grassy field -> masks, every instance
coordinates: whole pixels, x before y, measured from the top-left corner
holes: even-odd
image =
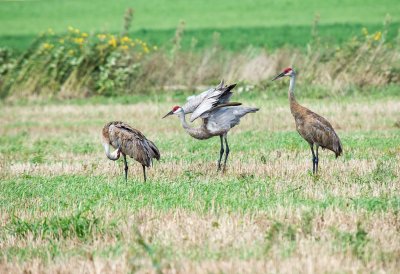
[[[400,1],[293,0],[195,1],[56,1],[0,1],[0,97],[0,177],[0,273],[249,273],[350,272],[397,273],[400,266],[400,114],[398,33],[400,26]],[[174,106],[183,103],[190,89],[212,84],[221,77],[240,82],[234,98],[248,106],[260,107],[260,112],[246,116],[228,135],[231,152],[226,174],[216,172],[219,149],[219,138],[202,141],[195,140],[185,133],[176,117],[160,118]],[[344,155],[336,159],[330,151],[320,151],[320,175],[312,176],[311,150],[295,130],[286,95],[287,81],[271,82],[272,76],[289,64],[299,71],[299,101],[330,120],[342,140]],[[143,183],[141,165],[129,159],[128,183],[123,180],[123,161],[112,162],[106,158],[101,143],[101,128],[110,120],[123,120],[141,131],[159,147],[162,157],[148,172],[148,182]],[[129,6],[135,10],[129,36],[120,35],[124,22],[124,14]],[[317,33],[312,34],[314,19],[319,16]],[[47,33],[26,50],[42,31]],[[185,22],[184,28],[177,28],[181,21]]]
[[[221,45],[234,50],[244,48],[250,45],[274,48],[284,45],[304,46],[310,41],[311,26],[316,15],[320,15],[321,35],[331,41],[340,42],[347,39],[353,35],[359,34],[362,27],[367,27],[375,31],[381,28],[386,15],[390,14],[394,23],[389,37],[393,37],[399,28],[400,14],[400,2],[395,0],[373,1],[318,1],[314,0],[294,1],[275,1],[249,0],[232,3],[226,0],[214,1],[176,1],[172,4],[166,1],[118,1],[118,3],[102,0],[95,1],[0,1],[0,45],[13,47],[19,50],[24,50],[40,32],[51,28],[57,33],[64,33],[68,26],[74,26],[88,32],[120,32],[123,24],[123,15],[129,6],[135,9],[133,28],[134,35],[142,37],[153,43],[162,45],[171,40],[176,27],[181,20],[185,21],[188,32],[183,45],[190,46],[193,37],[199,41],[198,47],[211,46],[213,33],[217,31],[221,34]]]
[[[230,134],[231,153],[226,175],[215,172],[220,140],[197,141],[191,138],[183,131],[176,117],[160,120],[172,106],[183,102],[183,97],[153,97],[130,104],[122,104],[118,101],[106,102],[98,99],[60,103],[2,105],[0,136],[0,272],[69,272],[73,269],[83,272],[163,272],[180,273],[229,272],[246,273],[275,272],[283,273],[302,272],[383,272],[394,273],[400,268],[400,184],[400,99],[398,95],[337,97],[319,100],[298,97],[301,102],[329,119],[342,139],[345,154],[336,160],[331,152],[320,152],[320,175],[314,178],[310,173],[312,165],[309,148],[296,132],[286,97],[268,97],[268,93],[238,94],[234,97],[247,105],[262,107],[258,113],[248,115]],[[143,184],[140,165],[130,161],[129,181],[124,183],[122,161],[113,162],[106,159],[100,143],[100,129],[108,120],[123,120],[144,132],[161,150],[162,158],[148,173],[149,182]]]

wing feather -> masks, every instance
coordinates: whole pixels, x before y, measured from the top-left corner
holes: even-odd
[[[248,107],[234,106],[230,106],[226,107],[218,108],[212,112],[208,118],[207,123],[207,128],[209,131],[214,133],[219,131],[224,132],[239,124],[241,118],[249,113],[256,112],[260,109],[256,108]]]
[[[315,118],[311,126],[314,129],[310,131],[313,140],[324,148],[334,151],[337,157],[342,154],[342,145],[340,139],[331,125],[328,120],[319,115],[315,114]]]
[[[226,103],[229,102],[230,98],[231,97],[233,93],[230,91],[237,85],[235,84],[228,86],[220,88],[221,89],[216,89],[209,94],[200,104],[195,110],[191,116],[190,119],[191,123],[192,122],[205,113],[210,111],[213,108],[220,104]]]
[[[133,158],[137,161],[148,167],[152,164],[152,158],[160,159],[160,153],[158,149],[154,143],[146,138],[141,132],[133,128],[127,124],[122,122],[115,122],[110,125],[109,130],[110,138],[114,147],[121,147],[121,152]]]
[[[215,89],[213,88],[210,89],[205,91],[198,95],[189,96],[187,99],[187,101],[182,107],[184,111],[186,114],[191,113],[193,113],[196,109],[202,102],[207,96],[210,93]]]

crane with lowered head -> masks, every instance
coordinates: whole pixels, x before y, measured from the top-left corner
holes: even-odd
[[[102,130],[102,141],[106,155],[109,159],[114,161],[119,159],[121,154],[122,154],[124,160],[125,180],[127,181],[128,166],[126,156],[129,156],[142,164],[144,180],[146,182],[146,167],[150,167],[152,164],[152,159],[154,158],[158,160],[160,159],[160,152],[154,143],[148,139],[138,130],[121,121],[112,121],[105,125]],[[112,146],[116,151],[110,152],[110,146]]]

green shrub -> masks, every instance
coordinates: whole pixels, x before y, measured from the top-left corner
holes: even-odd
[[[158,50],[157,46],[150,47],[146,42],[123,35],[105,34],[88,34],[72,27],[68,28],[68,33],[62,36],[57,36],[50,30],[40,36],[25,53],[17,59],[13,59],[8,51],[0,51],[0,97],[8,97],[55,96],[63,98],[82,97],[97,95],[111,96],[161,90],[192,89],[196,87],[215,84],[222,78],[241,82],[238,91],[248,91],[254,88],[265,90],[271,87],[271,78],[283,68],[289,66],[294,66],[299,74],[299,82],[306,94],[310,88],[315,96],[346,94],[359,90],[400,83],[400,63],[399,46],[400,36],[390,43],[386,40],[389,23],[385,23],[382,31],[377,31],[370,34],[366,28],[362,29],[359,35],[339,45],[331,45],[318,35],[317,19],[312,32],[312,38],[306,50],[287,48],[282,48],[270,53],[263,50],[249,47],[246,51],[236,52],[225,51],[220,45],[220,36],[216,32],[210,47],[201,51],[196,49],[196,39],[192,39],[192,45],[189,50],[182,50],[181,46],[185,23],[181,22],[171,43]],[[286,86],[285,81],[273,83],[277,88]],[[124,34],[130,29],[125,27]]]
[[[21,56],[13,65],[8,64],[8,73],[3,72],[3,83],[1,90],[1,96],[12,95],[20,96],[29,95],[53,95],[57,93],[64,97],[81,97],[99,94],[109,94],[116,91],[123,91],[130,79],[134,78],[135,72],[147,54],[153,50],[143,41],[139,39],[132,39],[127,36],[119,36],[111,34],[104,34],[90,35],[75,28],[69,27],[67,35],[56,37],[51,29],[40,36],[32,45],[26,53]],[[0,72],[5,70],[4,62],[0,67]]]

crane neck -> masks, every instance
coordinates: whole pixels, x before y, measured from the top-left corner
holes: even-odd
[[[296,75],[293,73],[291,77],[290,75],[290,81],[288,93],[289,99],[291,101],[295,100],[294,92],[296,79]]]
[[[295,98],[294,91],[295,88],[296,76],[294,72],[293,73],[290,77],[290,81],[288,93],[289,100],[291,113],[295,116],[296,113],[298,108],[298,104]]]
[[[180,112],[178,115],[180,119],[182,126],[188,134],[194,138],[199,139],[206,139],[210,137],[204,125],[197,128],[191,127],[187,124],[184,112]]]
[[[182,112],[179,112],[179,115],[178,113],[182,126],[185,130],[190,128],[191,127],[187,124],[185,116],[185,114],[182,110]]]
[[[119,151],[118,149],[114,150],[116,151],[110,152],[110,144],[106,142],[103,142],[103,146],[105,150],[105,153],[106,155],[109,159],[114,161],[119,159],[120,155]]]

